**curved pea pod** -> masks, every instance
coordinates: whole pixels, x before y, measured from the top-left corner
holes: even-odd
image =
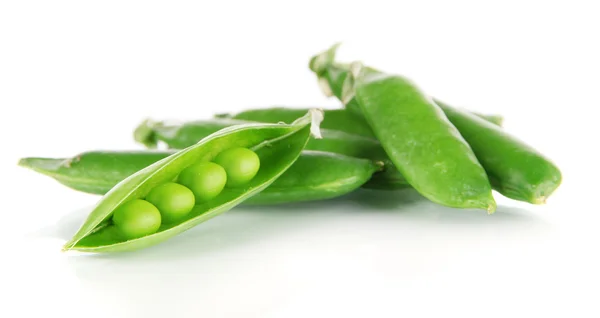
[[[224,119],[241,120],[272,123],[283,122],[289,123],[308,111],[308,109],[279,107],[274,107],[270,108],[264,108],[248,109],[238,113],[232,114],[219,114],[214,117]],[[363,118],[345,109],[326,109],[324,112],[324,119],[321,124],[321,128],[342,131],[353,134],[372,137],[374,136],[371,129]]]
[[[339,63],[335,61],[337,49],[339,48],[339,44],[335,44],[330,48],[312,57],[309,63],[309,68],[314,72],[318,79],[319,85],[326,96],[334,96],[341,100],[343,91],[343,86],[350,70],[350,64]],[[493,114],[484,114],[473,112],[473,114],[486,120],[498,126],[502,126],[504,119],[501,115]],[[359,116],[361,112],[359,105],[353,100],[348,100],[345,104],[346,109],[351,113]],[[380,72],[372,67],[364,67],[364,69],[374,72]]]
[[[383,73],[363,68],[357,63],[347,78],[342,98],[344,102],[355,101],[394,165],[406,179],[417,191],[430,200],[442,205],[458,208],[475,208],[484,209],[491,213],[496,210],[496,203],[492,195],[491,186],[485,171],[468,144],[438,106],[415,84],[407,78],[397,75]]]
[[[384,170],[379,172],[373,180],[368,182],[365,187],[381,189],[401,189],[409,186],[406,180],[388,158],[380,143],[374,138],[351,134],[342,131],[321,129],[322,139],[310,139],[305,149],[331,152],[353,157],[368,159],[384,162]],[[162,142],[170,148],[185,148],[204,138],[218,128],[226,127],[231,124],[231,119],[224,119],[218,118],[211,121],[193,121],[177,124],[168,124],[158,121],[146,121],[141,124],[151,137],[154,143]],[[147,143],[144,139],[137,142]]]
[[[361,159],[328,152],[304,150],[295,163],[267,188],[244,202],[242,204],[270,204],[320,200],[337,197],[348,193],[368,182],[373,174],[383,169],[383,162]],[[145,168],[150,165],[175,153],[172,149],[164,151],[94,151],[83,153],[72,158],[24,158],[19,161],[20,165],[51,177],[68,187],[80,191],[93,194],[105,194],[117,184],[136,172]]]
[[[224,212],[236,206],[265,189],[286,171],[297,159],[312,134],[319,138],[318,126],[323,114],[315,110],[291,124],[248,124],[232,126],[210,135],[194,145],[179,151],[133,174],[112,188],[99,202],[75,235],[64,246],[63,250],[75,250],[87,252],[116,252],[137,250],[160,243]],[[198,162],[210,161],[223,151],[235,147],[243,147],[251,149],[258,155],[261,161],[261,167],[257,175],[244,187],[236,188],[228,188],[210,201],[196,205],[186,217],[174,223],[162,224],[156,233],[133,239],[125,239],[111,222],[112,213],[120,206],[132,200],[143,198],[156,186],[174,180],[183,169]]]
[[[525,143],[501,129],[467,112],[449,106],[437,99],[437,104],[444,109],[448,117],[460,131],[462,135],[468,142],[479,160],[485,169],[494,188],[506,197],[535,204],[542,204],[560,186],[562,178],[560,170],[553,162]]]

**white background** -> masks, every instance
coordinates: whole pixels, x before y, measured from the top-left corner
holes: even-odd
[[[0,101],[3,147],[0,165],[2,179],[1,282],[0,317],[52,316],[79,317],[434,317],[453,315],[465,317],[598,317],[600,214],[597,204],[599,79],[600,61],[598,9],[592,1],[372,1],[354,4],[349,1],[251,1],[170,1],[4,1],[0,6]],[[552,158],[562,169],[565,182],[545,206],[532,206],[496,197],[501,206],[495,215],[442,208],[409,194],[360,192],[353,196],[329,202],[260,209],[237,208],[161,245],[135,253],[97,256],[59,252],[98,198],[67,189],[52,180],[16,166],[18,158],[27,156],[68,157],[90,149],[139,149],[130,136],[134,127],[145,118],[191,120],[211,117],[212,113],[278,105],[338,107],[336,100],[323,98],[307,65],[310,56],[341,40],[340,60],[358,60],[411,77],[429,93],[458,106],[505,115],[507,129]]]

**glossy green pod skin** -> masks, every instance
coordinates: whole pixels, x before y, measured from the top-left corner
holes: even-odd
[[[264,205],[321,200],[336,198],[354,191],[369,181],[373,174],[383,168],[383,163],[370,160],[356,158],[334,153],[315,151],[304,151],[295,163],[278,179],[270,186],[262,192],[246,201],[245,204],[255,204]]]
[[[322,139],[310,139],[305,150],[316,150],[336,153],[348,156],[384,162],[384,170],[377,174],[377,178],[367,183],[364,187],[390,190],[405,188],[409,186],[407,181],[395,168],[387,156],[380,143],[374,138],[350,134],[342,131],[321,129]],[[147,131],[147,136],[152,136],[151,140],[146,139],[136,140],[140,143],[155,147],[152,143],[164,143],[170,148],[180,149],[194,144],[211,133],[211,129],[224,128],[231,124],[231,120],[218,118],[211,121],[193,121],[175,125],[169,125],[156,121],[146,121],[141,124],[142,128],[137,129]],[[324,118],[323,122],[328,119]]]
[[[494,188],[506,197],[535,204],[542,204],[561,184],[562,176],[558,167],[550,160],[530,146],[499,128],[464,111],[449,106],[437,99],[436,103],[445,111],[446,115],[460,131],[462,135],[468,142],[479,160],[485,169]]]
[[[94,194],[104,194],[121,181],[140,170],[174,153],[174,151],[166,152],[162,151],[141,150],[143,151],[94,151],[83,153],[71,158],[45,158],[33,157],[20,159],[19,166],[25,167],[53,178],[62,184],[77,191]]]
[[[343,86],[348,75],[350,68],[350,64],[339,63],[335,61],[336,52],[339,45],[336,44],[327,50],[310,58],[309,67],[316,75],[320,86],[325,95],[329,97],[334,96],[342,101]],[[494,114],[484,114],[472,112],[475,115],[498,126],[502,126],[504,119],[502,116]],[[353,117],[361,117],[361,111],[359,105],[353,100],[349,100],[345,105],[346,110],[354,115]],[[374,72],[379,72],[376,69],[364,66],[364,69]],[[373,137],[375,135],[364,135]]]
[[[306,149],[330,152],[358,158],[368,159],[383,163],[383,170],[375,174],[363,187],[382,190],[392,190],[408,188],[410,185],[404,177],[395,167],[388,157],[385,151],[378,140],[374,138],[350,134],[342,131],[330,130],[322,130],[323,139],[311,139],[307,145]]]
[[[535,204],[544,202],[546,198],[558,188],[562,179],[561,172],[553,162],[525,143],[496,127],[488,124],[476,117],[480,117],[501,127],[504,118],[496,115],[484,115],[476,113],[472,116],[468,111],[451,107],[440,100],[433,98],[434,102],[442,109],[450,121],[458,130],[471,147],[486,172],[494,190],[510,198]],[[332,48],[312,58],[310,64],[310,68],[317,76],[326,94],[335,96],[341,99],[343,82],[346,78],[350,69],[350,65],[335,62],[336,44]],[[356,114],[360,114],[360,110],[355,103],[349,103],[350,111]],[[378,71],[372,68],[366,68],[372,71]]]
[[[322,118],[322,113],[313,111],[291,124],[251,124],[237,125],[217,131],[195,144],[179,151],[135,173],[119,183],[104,195],[72,238],[64,245],[63,250],[75,250],[87,252],[119,252],[136,250],[161,243],[197,225],[231,209],[265,189],[284,173],[298,158],[313,133],[318,138],[318,124]],[[243,147],[251,149],[257,153],[263,165],[256,176],[243,188],[227,189],[210,201],[196,205],[191,212],[179,221],[168,224],[162,224],[156,233],[138,238],[125,239],[111,222],[113,212],[124,203],[143,198],[156,186],[175,180],[181,171],[187,167],[198,162],[210,161],[220,153],[233,147]]]
[[[374,137],[373,132],[361,115],[357,115],[345,109],[328,109],[324,110],[325,117],[320,128],[326,129],[342,131],[347,133],[369,137]],[[273,108],[250,109],[234,114],[219,114],[214,117],[221,119],[225,119],[272,123],[283,122],[288,123],[305,113],[309,109],[299,108],[271,107]],[[504,118],[499,115],[491,115],[472,112],[474,114],[496,125],[502,126]],[[337,74],[347,72],[339,68]],[[334,64],[331,68],[338,69]],[[341,99],[341,92],[337,96]],[[326,75],[330,73],[326,72]]]
[[[374,137],[373,133],[371,129],[362,117],[354,114],[344,109],[326,109],[324,112],[324,119],[320,127],[324,129],[343,131],[352,134]],[[218,118],[228,118],[234,120],[240,120],[272,123],[283,122],[288,123],[306,113],[307,109],[278,107],[255,109],[250,109],[234,114],[221,114],[214,116]]]
[[[383,169],[382,163],[376,161],[356,158],[343,155],[319,151],[312,151],[304,150],[293,165],[267,188],[242,203],[243,205],[252,204],[264,204],[287,203],[328,199],[346,194],[367,183],[374,173]],[[137,151],[100,151],[83,153],[71,159],[43,158],[24,158],[18,163],[22,166],[51,177],[70,188],[87,193],[104,195],[120,182],[136,172],[145,168],[150,165],[175,153],[175,150],[141,152]]]
[[[196,136],[203,136],[203,138],[217,131],[230,126],[246,124],[251,122],[226,118],[216,120],[200,120],[184,124],[178,123],[156,122],[152,120],[148,119],[139,124],[134,132],[134,140],[142,144],[151,149],[156,148],[161,141],[168,142],[169,147],[175,149],[182,149],[200,141]],[[306,111],[299,113],[296,118],[290,118],[288,124],[301,117],[309,111],[308,108]],[[155,134],[160,133],[160,135]]]
[[[457,208],[485,209],[492,214],[496,208],[496,203],[492,195],[491,186],[485,171],[467,143],[456,128],[448,119],[440,108],[414,83],[401,75],[388,74],[363,68],[357,63],[356,68],[347,76],[342,99],[346,103],[353,100],[359,106],[362,113],[395,166],[412,186],[422,195],[432,201],[442,205]]]

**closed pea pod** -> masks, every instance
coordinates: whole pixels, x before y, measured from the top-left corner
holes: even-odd
[[[138,142],[149,148],[156,148],[161,141],[168,141],[169,148],[180,149],[188,147],[200,141],[201,140],[196,137],[200,135],[205,137],[217,131],[230,126],[246,124],[250,122],[234,119],[223,118],[218,120],[202,120],[196,121],[191,124],[156,122],[152,120],[148,119],[139,124],[134,131],[134,139]],[[295,118],[300,117],[308,112],[304,112]],[[293,122],[293,120],[287,123]]]
[[[433,97],[432,102],[439,106],[451,123],[455,126],[474,152],[478,160],[485,170],[494,189],[505,196],[510,198],[535,204],[542,203],[559,187],[562,178],[560,170],[553,162],[522,141],[499,128],[503,120],[502,116],[488,115],[482,115],[453,107]],[[320,85],[325,87],[325,91],[341,99],[342,88],[340,83],[345,80],[350,69],[350,65],[335,62],[335,53],[337,46],[333,47],[311,59],[310,68],[318,76]],[[361,114],[360,106],[351,98],[347,103],[348,110],[356,114]],[[365,68],[371,72],[380,72],[372,68]],[[496,124],[491,125],[487,122]]]
[[[436,103],[445,110],[448,117],[461,132],[470,145],[479,160],[485,169],[494,188],[506,197],[535,204],[542,204],[561,185],[562,177],[559,168],[550,160],[527,144],[504,131],[464,111],[450,107],[437,99]]]
[[[64,249],[91,252],[113,252],[134,250],[157,244],[166,240],[232,208],[265,189],[287,170],[297,159],[310,137],[311,131],[318,133],[318,125],[322,116],[316,110],[289,125],[279,124],[251,124],[234,126],[219,131],[205,138],[201,142],[177,152],[143,169],[128,177],[113,188],[103,197],[71,240],[65,244]],[[132,239],[126,239],[110,221],[115,211],[128,202],[146,197],[155,187],[175,179],[183,169],[198,162],[210,161],[220,153],[234,147],[252,148],[264,164],[257,174],[244,188],[226,189],[213,199],[195,206],[192,211],[181,220],[170,224],[162,224],[156,233]],[[311,128],[311,121],[315,122]]]
[[[136,150],[134,151],[91,151],[79,154],[70,158],[49,158],[35,157],[23,158],[19,160],[19,165],[38,172],[53,178],[62,184],[68,187],[82,192],[94,194],[105,194],[118,183],[136,172],[174,153],[174,151],[160,151],[148,150],[142,151]]]
[[[350,70],[350,64],[335,62],[336,52],[339,46],[338,43],[327,50],[312,57],[309,63],[309,67],[316,75],[319,81],[319,85],[326,96],[334,96],[341,100],[343,91],[343,86]],[[472,114],[498,126],[502,126],[504,118],[499,115],[479,114],[481,113],[471,112]],[[362,113],[359,105],[351,99],[345,102],[345,107],[348,112],[360,117]],[[380,72],[373,68],[365,66],[363,68],[372,72]],[[375,136],[371,134],[370,136]]]
[[[317,151],[305,151],[286,173],[284,177],[279,178],[266,190],[262,192],[260,196],[254,196],[248,200],[246,204],[259,204],[263,205],[331,199],[352,192],[366,183],[376,171],[382,169],[382,163],[333,153]]]
[[[495,211],[496,205],[491,192],[491,186],[485,172],[467,143],[443,113],[440,108],[411,81],[399,75],[387,74],[363,68],[360,64],[355,64],[355,69],[346,79],[343,95],[344,102],[353,101],[359,106],[362,113],[395,166],[412,186],[421,194],[432,201],[442,205],[459,208],[475,208],[484,209],[491,213]]]
[[[259,193],[244,201],[243,205],[258,205],[312,201],[334,198],[351,192],[368,182],[373,174],[383,169],[380,161],[361,159],[327,152],[306,150],[301,153],[296,162],[268,187]],[[134,173],[148,166],[140,152],[112,151],[86,152],[75,157],[80,159],[75,164],[73,159],[41,158],[24,158],[21,165],[54,178],[73,189],[95,194],[105,194],[117,184]],[[225,184],[223,179],[219,189],[215,189],[213,183],[206,180],[199,185],[183,182],[185,171],[191,171],[191,177],[199,174],[206,175],[206,169],[195,169],[200,165],[211,164],[221,169],[222,175],[219,171],[216,175],[224,177],[225,173],[222,167],[210,162],[204,162],[199,164],[192,165],[181,172],[177,181],[194,191],[198,186],[202,196],[196,203],[204,202],[213,198],[223,190]],[[156,162],[173,154],[172,151],[149,151],[147,156],[154,158],[158,155],[162,155]],[[138,159],[138,166],[133,165],[137,161],[131,160],[130,155]],[[88,167],[94,167],[94,173],[89,173]],[[101,178],[104,175],[110,175],[112,179]],[[212,196],[206,197],[206,192],[213,192]],[[110,161],[103,160],[104,157],[111,157]],[[69,182],[65,182],[65,176],[69,177]],[[80,183],[87,187],[79,187]],[[99,185],[90,187],[96,183]]]
[[[381,189],[394,189],[405,188],[409,185],[405,179],[392,164],[381,145],[375,138],[346,133],[344,131],[321,129],[322,139],[310,139],[306,147],[307,150],[316,150],[336,153],[354,157],[384,162],[384,169],[377,176],[373,182],[368,182],[365,187]],[[140,125],[145,128],[138,128],[148,132],[154,143],[162,142],[171,148],[187,147],[194,144],[211,133],[210,129],[223,128],[231,124],[231,120],[215,119],[211,121],[194,121],[178,124],[167,124],[159,121],[146,121]],[[146,145],[148,140],[137,140]]]

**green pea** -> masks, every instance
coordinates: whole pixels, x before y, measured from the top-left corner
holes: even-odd
[[[152,204],[144,200],[136,199],[120,205],[114,212],[113,217],[114,224],[127,239],[133,239],[149,235],[157,232],[161,224],[161,215],[158,209]]]
[[[171,223],[179,220],[188,214],[193,208],[195,204],[195,199],[194,194],[191,190],[180,184],[170,182],[158,186],[151,190],[145,199],[156,206],[160,212],[162,217],[163,223]]]
[[[194,164],[184,169],[180,174],[177,181],[191,190],[195,197],[196,203],[205,202],[212,199],[221,193],[227,182],[227,175],[225,169],[221,166],[212,162],[203,162]]]
[[[227,176],[227,186],[232,187],[238,187],[244,185],[255,177],[260,167],[260,160],[257,154],[246,148],[231,148],[220,153],[213,161],[225,169]]]

